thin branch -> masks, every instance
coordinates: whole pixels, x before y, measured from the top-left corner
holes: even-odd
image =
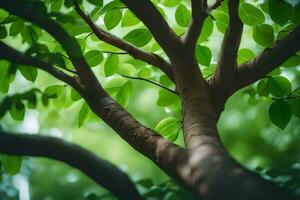
[[[129,53],[125,52],[119,52],[105,51],[101,51],[102,53],[115,54],[122,55],[126,55]]]
[[[39,157],[44,157],[60,161],[80,170],[100,185],[104,187],[123,200],[133,199],[138,200],[142,199],[138,193],[134,185],[130,180],[127,175],[122,172],[115,166],[107,161],[102,159],[91,152],[77,145],[62,140],[58,138],[43,136],[8,133],[0,130],[0,153],[14,155],[21,155]]]
[[[183,39],[183,42],[184,44],[191,53],[194,53],[196,44],[202,29],[203,24],[205,20],[208,15],[204,6],[202,0],[191,0],[192,14],[191,21],[186,33]]]
[[[22,53],[10,47],[4,43],[0,41],[0,58],[6,59],[7,60],[13,63],[25,65],[28,65],[36,67],[47,72],[58,79],[70,85],[79,91],[82,90],[81,86],[77,83],[75,79],[74,79],[70,76],[60,71],[48,64],[36,58],[29,56],[25,55]]]
[[[215,81],[227,81],[231,79],[237,66],[237,55],[241,40],[243,29],[243,24],[239,17],[238,13],[239,1],[237,0],[228,0],[229,14],[229,24],[227,28],[226,32],[224,36],[218,61],[216,71],[214,77]]]
[[[150,0],[141,0],[137,1],[131,0],[120,0],[144,23],[144,24],[150,31],[155,39],[169,57],[172,60],[178,58],[178,53],[182,47],[181,40],[171,28],[155,6],[153,4]]]
[[[98,39],[103,41],[114,46],[127,52],[132,56],[137,59],[141,60],[159,68],[170,78],[170,80],[174,81],[173,73],[170,64],[161,57],[155,54],[149,53],[142,50],[125,41],[110,33],[105,31],[102,29],[96,26],[89,16],[84,13],[80,8],[77,2],[75,0],[75,9],[79,16],[89,25],[93,32],[98,38]]]
[[[233,92],[243,87],[253,83],[258,80],[264,77],[272,71],[278,67],[287,60],[287,59],[296,54],[296,52],[300,50],[300,44],[299,40],[300,36],[300,27],[299,25],[284,38],[280,40],[276,41],[272,48],[267,48],[259,55],[254,59],[248,62],[242,64],[237,68],[237,72],[235,74],[235,78]]]
[[[177,92],[170,89],[158,83],[154,82],[154,81],[139,77],[134,77],[130,76],[122,75],[123,77],[131,79],[146,81],[147,82],[153,84],[166,90],[174,94],[178,95],[178,94]]]
[[[211,11],[217,8],[221,5],[224,0],[216,0],[215,3],[210,6],[207,7],[207,10],[210,11]]]

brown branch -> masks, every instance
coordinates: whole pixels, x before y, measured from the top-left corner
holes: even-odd
[[[170,89],[162,85],[155,82],[154,81],[139,77],[134,77],[130,76],[122,75],[123,77],[131,79],[140,80],[147,82],[162,88],[174,94],[178,95],[178,94],[177,92]]]
[[[93,32],[98,38],[98,39],[103,41],[116,47],[125,51],[133,57],[137,59],[141,60],[159,68],[160,69],[170,78],[170,80],[174,81],[173,73],[171,67],[171,65],[161,57],[158,55],[151,53],[146,52],[141,49],[140,49],[110,33],[96,26],[89,16],[84,13],[80,8],[77,2],[75,0],[75,9],[79,16],[89,25]]]
[[[237,55],[241,40],[243,29],[243,24],[239,17],[238,13],[239,1],[237,0],[228,0],[229,14],[229,24],[225,33],[222,44],[220,53],[216,70],[214,77],[213,76],[214,81],[218,82],[227,81],[231,79],[237,66]]]
[[[81,85],[77,83],[75,79],[68,75],[60,71],[53,67],[49,64],[42,61],[36,58],[29,56],[25,55],[22,53],[10,47],[4,43],[0,41],[0,58],[6,59],[7,60],[13,63],[25,65],[29,65],[40,69],[47,72],[56,78],[70,85],[79,91],[82,90]]]
[[[299,25],[284,38],[280,40],[276,41],[272,48],[268,48],[264,50],[261,54],[251,61],[244,63],[239,66],[235,75],[234,85],[233,92],[243,87],[253,83],[258,80],[262,78],[285,62],[287,59],[296,54],[296,52],[300,50],[300,44],[299,40],[300,36],[300,27]]]
[[[205,20],[208,15],[206,11],[204,3],[203,4],[202,0],[192,0],[191,3],[192,11],[192,15],[190,24],[185,35],[183,39],[183,43],[186,47],[189,52],[190,50],[190,53],[194,53],[196,44],[202,29],[203,24]]]
[[[126,200],[131,199],[138,200],[142,199],[138,193],[134,185],[128,177],[127,175],[122,172],[115,166],[109,162],[100,158],[91,152],[75,144],[70,143],[54,137],[10,133],[0,130],[0,153],[12,155],[21,155],[37,157],[44,157],[60,161],[80,170],[100,185],[104,187],[121,199]]]
[[[145,24],[145,25],[150,31],[158,43],[167,54],[171,60],[176,58],[178,54],[178,50],[180,50],[182,45],[180,39],[176,34],[169,26],[168,24],[160,13],[150,0],[138,0],[140,1],[132,0],[120,0]]]

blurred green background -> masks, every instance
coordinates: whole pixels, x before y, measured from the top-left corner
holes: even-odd
[[[243,165],[250,169],[260,172],[270,179],[266,172],[279,170],[279,173],[292,167],[299,169],[298,162],[300,158],[300,119],[293,116],[287,127],[283,131],[271,123],[268,114],[268,110],[272,100],[257,95],[252,95],[256,88],[256,84],[240,91],[229,99],[218,124],[219,131],[224,145],[231,155]],[[49,135],[79,144],[118,166],[121,170],[127,173],[134,182],[143,179],[151,179],[156,185],[167,182],[170,178],[150,161],[132,148],[99,119],[90,113],[89,118],[82,127],[78,127],[78,116],[83,100],[72,103],[70,97],[70,88],[66,87],[68,92],[66,98],[56,101],[50,101],[50,105],[46,108],[40,101],[36,110],[27,110],[23,121],[14,121],[8,113],[0,120],[1,128],[22,133]],[[0,184],[0,199],[7,200],[19,199],[24,200],[81,200],[90,194],[104,195],[108,192],[96,184],[79,171],[59,162],[41,158],[32,158],[24,157],[21,172],[14,176],[3,174],[3,180]],[[159,88],[143,81],[131,80],[133,91],[130,95],[127,108],[131,114],[144,124],[153,129],[159,121],[169,116],[175,117],[180,120],[180,101],[174,101],[171,106],[163,107],[157,105],[157,100],[159,96]],[[28,81],[18,72],[8,91],[8,95],[25,92],[32,88],[39,88],[43,91],[48,85],[63,84],[43,72],[39,71],[38,79],[33,83]],[[201,44],[211,48],[212,56],[211,66],[207,67],[200,66],[206,75],[212,72],[216,61],[223,35],[214,26],[213,33],[209,39]],[[241,48],[249,48],[257,55],[263,48],[253,41],[251,28],[245,27]],[[300,86],[300,66],[282,69],[279,73],[289,79],[295,89]],[[103,63],[98,67],[93,69],[103,85],[115,77],[120,78],[117,74],[109,78],[104,78]],[[8,44],[22,50],[28,47],[21,42],[21,36],[5,39]],[[96,42],[95,38],[91,37],[86,40],[87,49],[99,48],[111,50],[112,48]],[[174,17],[170,17],[169,22],[179,34],[184,29],[175,25]],[[162,74],[150,66],[154,77],[157,81]],[[50,41],[48,45],[50,49],[55,47],[47,35],[41,40]],[[157,49],[157,45],[153,42],[145,48],[148,50]],[[174,12],[172,7],[165,10],[168,15],[173,16]],[[181,132],[176,144],[183,145]],[[134,67],[138,68],[144,63],[134,62]],[[142,193],[147,192],[145,188],[137,186]],[[281,179],[271,179],[279,183],[283,180]],[[0,101],[7,94],[0,94]],[[275,24],[274,28],[278,33],[279,27]],[[117,33],[122,29],[118,28],[113,32]],[[298,169],[296,176],[300,174]],[[128,60],[128,55],[124,60]]]

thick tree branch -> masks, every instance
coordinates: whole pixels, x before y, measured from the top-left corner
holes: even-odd
[[[171,59],[176,58],[178,50],[182,47],[180,39],[169,26],[168,24],[163,17],[156,8],[151,2],[150,0],[138,0],[140,1],[132,0],[120,0],[145,24],[145,25],[150,31],[153,35],[155,39],[169,57]]]
[[[228,0],[229,14],[229,24],[227,28],[226,32],[224,36],[219,57],[216,71],[213,79],[218,82],[227,81],[231,79],[233,77],[235,69],[237,66],[237,55],[241,40],[243,29],[243,24],[240,19],[238,14],[239,0]]]
[[[190,52],[194,53],[196,44],[199,36],[201,32],[204,21],[208,15],[206,11],[205,4],[208,2],[204,2],[201,0],[193,0],[191,1],[192,11],[192,15],[190,24],[184,37],[183,40],[184,45],[185,45]]]
[[[146,52],[141,49],[138,48],[110,33],[96,26],[94,22],[92,21],[90,17],[83,12],[76,1],[75,2],[75,9],[79,16],[89,25],[93,32],[98,38],[98,39],[103,41],[116,47],[125,51],[132,56],[137,59],[141,60],[159,68],[170,78],[170,80],[174,81],[173,73],[171,67],[171,65],[161,57],[158,55],[151,53]]]
[[[38,68],[47,72],[56,78],[70,85],[79,91],[82,90],[81,85],[77,83],[75,79],[68,75],[58,70],[47,63],[44,62],[36,58],[29,56],[27,56],[20,52],[10,47],[4,43],[0,41],[0,58],[6,59],[7,60],[13,63],[25,65],[30,65]]]
[[[275,42],[272,48],[267,48],[258,56],[253,60],[240,65],[237,70],[235,75],[234,86],[233,92],[256,81],[262,78],[285,62],[287,59],[296,54],[296,52],[300,50],[300,41],[299,43],[300,35],[300,27],[299,25],[284,38]]]
[[[80,170],[96,182],[110,191],[119,198],[125,200],[132,199],[137,200],[142,199],[138,193],[134,185],[130,180],[127,175],[122,172],[115,166],[107,161],[104,160],[78,145],[67,142],[57,138],[44,136],[8,133],[0,130],[0,153],[14,155],[18,155],[40,157],[44,157],[60,161]]]

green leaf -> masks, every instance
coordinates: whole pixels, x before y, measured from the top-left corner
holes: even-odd
[[[5,26],[0,25],[0,39],[2,39],[6,38],[8,34],[7,35],[7,31],[5,27]]]
[[[178,138],[179,131],[181,127],[181,124],[179,120],[173,117],[167,117],[159,122],[154,129],[155,131],[159,133],[163,136],[169,140],[173,142],[174,141]]]
[[[138,47],[141,47],[146,45],[151,41],[152,37],[151,33],[146,29],[140,28],[142,29],[136,29],[131,31],[126,35],[125,35],[123,39],[133,44]]]
[[[105,84],[105,89],[119,88],[123,86],[127,81],[126,79],[121,77],[116,77],[118,78],[114,78],[107,82],[106,86]]]
[[[273,45],[274,39],[274,32],[273,27],[267,24],[261,24],[263,25],[254,26],[253,29],[253,39],[259,44],[265,47],[271,47]]]
[[[83,103],[81,109],[80,108],[78,119],[78,124],[80,128],[82,125],[83,125],[87,118],[90,111],[88,105],[85,103]]]
[[[289,68],[291,67],[295,67],[300,65],[300,57],[299,55],[295,55],[291,57],[282,64],[282,65],[280,66]]]
[[[196,56],[198,63],[199,63],[205,66],[209,66],[211,61],[212,56],[211,52],[209,48],[205,46],[197,45],[196,48]]]
[[[30,45],[34,45],[36,42],[38,38],[38,36],[36,32],[33,28],[34,27],[32,27],[28,25],[26,25],[26,27],[25,25],[21,31],[21,35],[24,43],[25,42],[28,43]]]
[[[129,81],[125,83],[118,91],[116,98],[117,98],[117,102],[121,105],[125,107],[127,107],[129,103],[130,97],[132,93],[133,89],[133,86],[131,82]]]
[[[27,81],[35,82],[36,78],[37,78],[38,72],[37,68],[29,66],[19,65],[18,68],[21,73],[25,79],[29,80]]]
[[[103,0],[87,0],[88,2],[96,6],[101,7],[103,6]]]
[[[284,101],[276,101],[272,103],[269,109],[269,115],[270,119],[274,125],[275,124],[278,127],[282,129],[283,129],[286,127],[290,120],[292,115],[292,110],[289,104],[290,103],[288,103]]]
[[[84,56],[86,60],[90,67],[94,67],[100,64],[103,59],[103,55],[101,51],[95,50],[90,50],[92,51],[88,51]]]
[[[267,85],[267,81],[264,79],[263,79],[259,81],[257,87],[257,93],[261,96],[268,96],[269,93]]]
[[[268,6],[269,14],[272,20],[278,24],[280,25],[284,25],[285,24],[291,19],[293,11],[293,7],[289,4],[285,2],[282,0],[269,0]]]
[[[169,106],[175,103],[179,100],[179,97],[176,95],[164,89],[160,89],[162,90],[159,90],[159,94],[157,102],[158,107],[159,106],[163,106],[161,107]]]
[[[207,40],[211,35],[213,31],[213,27],[214,25],[213,21],[209,15],[205,20],[203,24],[203,28],[202,28],[200,36],[198,40],[199,44],[200,43],[207,41]]]
[[[6,112],[10,110],[13,104],[13,98],[8,96],[6,97],[5,97],[2,101],[0,105],[0,118],[2,118],[6,113]]]
[[[47,96],[49,98],[57,98],[64,87],[63,85],[52,85],[50,86],[49,86],[45,89],[43,94]]]
[[[117,70],[117,73],[120,75],[131,76],[135,75],[136,71],[135,67],[132,65],[128,63],[122,63],[124,64],[120,64]]]
[[[255,58],[255,54],[249,49],[240,49],[238,53],[238,64],[242,64],[242,63],[246,62]]]
[[[213,13],[213,16],[215,20],[217,28],[221,33],[225,33],[226,30],[229,22],[229,18],[228,14],[224,12],[219,10],[215,10]]]
[[[77,101],[83,98],[81,96],[75,89],[71,88],[71,98],[73,101]]]
[[[148,179],[141,179],[137,181],[136,180],[136,184],[141,186],[145,188],[151,188],[154,184],[152,180],[147,178]]]
[[[276,76],[268,79],[267,86],[268,90],[272,95],[276,97],[281,98],[285,96],[287,96],[291,93],[292,87],[290,81],[286,78],[282,76]]]
[[[152,73],[151,69],[147,68],[141,68],[143,69],[139,70],[138,75],[139,77],[147,79],[151,78],[152,74]]]
[[[161,0],[160,3],[167,7],[173,7],[179,4],[181,4],[179,3],[183,0]]]
[[[292,109],[293,114],[300,119],[300,98],[295,98],[293,99],[289,99],[288,101]]]
[[[178,25],[183,27],[187,27],[189,25],[190,21],[190,13],[188,9],[182,4],[180,4],[177,8],[175,14],[175,19]]]
[[[2,166],[5,171],[11,175],[15,175],[16,174],[20,171],[22,164],[22,157],[18,156],[12,156],[6,155],[2,155],[1,158],[2,162]]]
[[[107,77],[111,76],[115,74],[118,68],[119,64],[119,59],[118,55],[114,54],[110,54],[105,63],[104,68],[105,77]]]
[[[256,25],[260,25],[261,24],[265,21],[265,17],[261,10],[260,10],[254,6],[248,3],[242,3],[239,7],[239,15],[243,23],[250,26]]]
[[[13,103],[10,109],[10,114],[13,119],[18,121],[22,121],[24,119],[25,113],[25,105],[20,101],[22,100],[16,99],[13,102]]]
[[[300,2],[298,2],[298,4],[294,7],[293,12],[293,14],[292,21],[297,24],[300,24],[300,14],[299,16],[300,10]]]
[[[20,33],[22,30],[24,26],[24,21],[22,20],[18,20],[14,22],[13,22],[10,27],[9,32],[10,36],[14,36]]]
[[[4,21],[9,15],[9,14],[6,10],[0,9],[0,22]]]
[[[9,71],[10,69],[9,62],[8,62],[5,60],[0,60],[0,67],[1,65],[0,70],[0,92],[5,93],[7,93],[9,89]]]
[[[135,25],[139,23],[140,22],[138,18],[129,10],[126,10],[122,19],[122,24],[121,22],[122,27],[134,26]]]
[[[104,19],[104,23],[107,29],[110,30],[114,28],[118,25],[122,18],[122,13],[119,9],[115,9],[115,10],[110,11],[105,14]]]

